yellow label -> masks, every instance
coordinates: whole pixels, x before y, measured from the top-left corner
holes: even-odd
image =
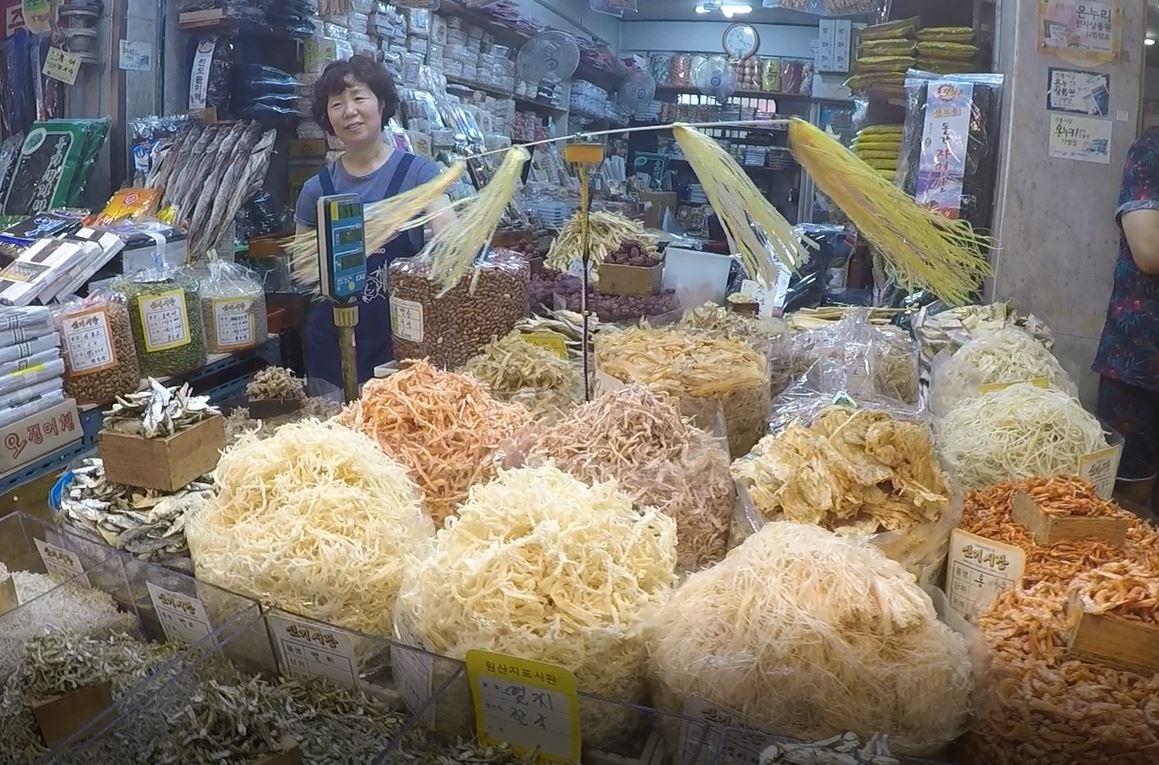
[[[81,65],[81,59],[76,55],[56,47],[50,47],[44,61],[42,72],[45,76],[59,81],[71,86],[75,84]]]
[[[551,351],[561,358],[567,360],[569,356],[565,337],[555,332],[539,332],[524,334],[520,337],[526,342],[533,345],[545,348]]]
[[[1016,382],[983,384],[980,388],[981,392],[985,394],[1000,391],[1010,387],[1024,382],[1041,389],[1050,389],[1050,383],[1049,378],[1043,377],[1037,377],[1029,380]]]
[[[542,761],[578,763],[581,755],[578,701],[574,677],[570,671],[556,666],[485,651],[473,650],[466,654],[466,666],[475,713],[477,735],[485,745],[506,743],[518,752],[537,751]]]
[[[163,292],[139,296],[138,301],[138,311],[141,322],[146,352],[151,353],[173,349],[189,344],[191,340],[188,315],[184,291],[179,288]]]

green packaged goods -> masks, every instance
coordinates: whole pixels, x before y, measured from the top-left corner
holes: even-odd
[[[918,52],[923,61],[927,58],[935,58],[948,60],[971,61],[977,53],[977,47],[973,45],[949,42],[919,42],[918,47]]]
[[[34,123],[24,140],[1,205],[3,213],[9,215],[25,215],[55,208],[75,207],[107,134],[109,123],[108,119],[86,120],[71,120],[55,119]]]
[[[917,63],[917,58],[910,56],[871,56],[857,59],[856,64],[857,73],[879,73],[890,72],[903,73]]]
[[[114,282],[113,289],[126,298],[142,376],[161,377],[187,371],[206,364],[207,353],[198,290],[195,282],[187,276],[174,270],[145,271]]]
[[[970,27],[934,27],[920,30],[919,29],[916,36],[919,41],[935,41],[969,43],[974,40],[974,30]]]
[[[859,55],[864,56],[905,55],[914,55],[918,48],[912,40],[898,39],[890,39],[886,40],[874,40],[862,42],[859,47]]]
[[[913,36],[918,28],[921,20],[917,17],[912,17],[865,28],[859,33],[859,40],[863,42],[873,40],[905,38]]]

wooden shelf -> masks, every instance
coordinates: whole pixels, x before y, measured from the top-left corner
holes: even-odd
[[[180,31],[191,33],[225,33],[240,32],[258,35],[282,42],[292,42],[297,46],[302,41],[286,33],[274,30],[268,26],[247,20],[225,16],[222,10],[214,11],[194,11],[180,14],[178,24]]]
[[[464,78],[451,75],[444,75],[449,85],[457,85],[501,98],[512,98],[512,92],[491,85],[475,82]]]
[[[524,106],[534,110],[547,113],[552,115],[567,114],[568,110],[566,107],[558,106],[545,102],[521,96],[513,96],[517,106]]]

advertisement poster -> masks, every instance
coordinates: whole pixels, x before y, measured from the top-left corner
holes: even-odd
[[[973,83],[937,79],[928,84],[926,113],[923,128],[923,140],[914,199],[926,209],[933,210],[950,219],[960,218],[973,97]]]
[[[1051,111],[1065,112],[1091,116],[1106,117],[1110,114],[1109,106],[1111,82],[1108,74],[1050,67],[1048,71],[1047,109]]]
[[[1120,54],[1123,18],[1119,0],[1039,0],[1039,48],[1041,52],[1060,56],[1065,60],[1080,63],[1108,63],[1118,60]]]
[[[1052,114],[1050,122],[1049,153],[1050,158],[1073,160],[1101,164],[1110,164],[1110,146],[1114,123],[1110,121],[1070,115]]]

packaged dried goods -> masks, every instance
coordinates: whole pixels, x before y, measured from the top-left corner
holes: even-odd
[[[115,281],[112,289],[126,300],[141,374],[148,377],[161,377],[189,371],[206,364],[207,354],[198,290],[194,278],[182,272],[167,269],[141,272]]]
[[[264,288],[254,273],[245,267],[224,261],[214,260],[209,263],[209,276],[200,283],[200,309],[205,332],[208,353],[227,353],[257,346],[265,343],[268,337],[268,323]]]
[[[56,312],[55,320],[60,336],[66,367],[64,384],[66,392],[80,403],[105,403],[138,389],[141,379],[130,315],[123,296],[112,292],[98,291],[81,300],[69,301]]]

